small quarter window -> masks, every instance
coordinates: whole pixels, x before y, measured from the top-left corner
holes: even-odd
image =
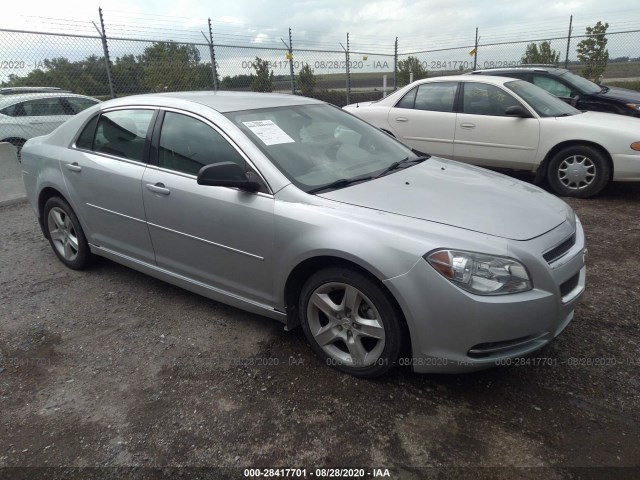
[[[92,150],[93,146],[93,141],[95,133],[97,122],[100,115],[95,115],[89,122],[85,127],[76,142],[76,147],[81,149]]]

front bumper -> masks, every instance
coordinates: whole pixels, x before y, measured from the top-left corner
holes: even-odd
[[[405,274],[385,281],[386,285],[398,300],[407,320],[411,337],[412,357],[399,361],[422,373],[456,373],[489,368],[498,365],[506,359],[522,356],[543,347],[561,333],[573,318],[575,306],[585,289],[586,268],[584,264],[585,242],[581,225],[577,221],[573,246],[562,256],[549,263],[541,255],[571,234],[566,223],[551,232],[528,242],[512,242],[509,253],[526,264],[535,287],[530,291],[516,294],[493,296],[474,295],[460,289],[439,274],[425,261],[418,261],[410,271]]]
[[[613,181],[640,181],[640,154],[612,154],[613,170]]]

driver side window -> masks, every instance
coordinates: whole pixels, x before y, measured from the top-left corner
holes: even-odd
[[[523,106],[515,98],[505,91],[493,85],[481,83],[464,82],[463,105],[463,113],[469,114],[495,116],[505,116],[505,110],[511,106]]]
[[[246,170],[246,163],[244,159],[232,145],[220,134],[208,125],[201,121],[189,116],[172,112],[166,112],[162,126],[159,145],[159,167],[195,176],[203,166],[216,163],[232,161]]]

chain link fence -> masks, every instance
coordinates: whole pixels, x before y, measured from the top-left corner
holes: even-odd
[[[297,48],[290,29],[288,42],[281,38],[282,46],[240,45],[216,44],[209,22],[209,35],[202,33],[202,42],[176,42],[165,39],[127,38],[107,35],[101,16],[95,35],[38,32],[0,29],[0,106],[0,141],[9,141],[19,146],[27,139],[50,131],[69,117],[97,100],[142,93],[196,90],[235,90],[291,93],[314,97],[340,106],[359,101],[377,100],[414,80],[428,76],[459,74],[477,69],[514,66],[526,62],[525,55],[530,44],[545,42],[554,55],[553,62],[582,75],[585,66],[579,59],[576,46],[588,36],[571,36],[512,42],[480,42],[459,46],[398,53],[398,41],[366,48],[350,47],[348,34],[344,45],[336,41],[336,48],[312,48],[306,40],[304,48]],[[602,75],[608,83],[640,86],[640,31],[606,33],[607,49],[611,52]],[[32,88],[18,92],[6,89]]]

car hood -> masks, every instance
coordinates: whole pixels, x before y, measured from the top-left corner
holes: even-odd
[[[517,240],[527,240],[541,235],[551,230],[573,216],[571,208],[563,201],[530,184],[483,169],[440,158],[432,157],[424,162],[377,179],[318,195],[326,199],[371,209],[439,223],[503,238]]]
[[[590,128],[600,131],[608,129],[614,131],[619,134],[625,132],[632,134],[633,141],[637,141],[640,125],[640,118],[632,117],[628,116],[601,112],[587,111],[579,114],[563,117],[551,117],[558,121],[569,123],[575,126]],[[588,130],[583,133],[588,136]]]
[[[605,98],[610,98],[628,103],[640,103],[640,92],[628,89],[616,87],[609,87],[608,91],[595,94]]]

